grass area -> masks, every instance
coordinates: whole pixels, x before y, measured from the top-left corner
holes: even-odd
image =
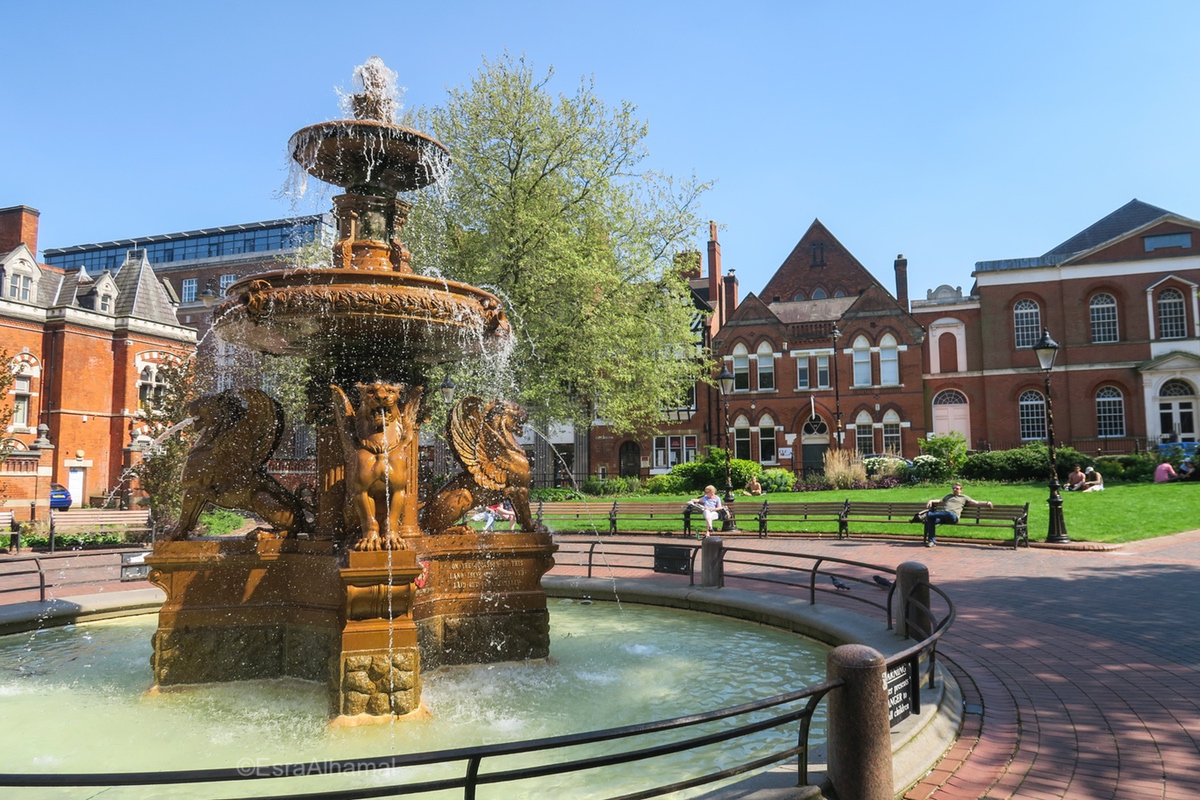
[[[1104,492],[1079,494],[1064,492],[1064,521],[1071,541],[1107,543],[1130,542],[1200,528],[1200,482],[1159,484],[1141,483],[1109,486]],[[963,481],[964,493],[977,500],[1003,504],[1030,504],[1029,528],[1031,541],[1044,541],[1048,527],[1048,489],[1045,483],[1007,484]],[[856,490],[770,494],[765,497],[776,502],[803,501],[838,501],[846,499],[877,502],[897,501],[908,502],[939,498],[950,492],[948,484],[907,486],[890,489]],[[605,518],[614,499],[630,503],[642,501],[655,502],[678,500],[681,504],[694,495],[594,498],[599,518]],[[945,529],[941,535],[985,539],[1012,539],[997,528],[978,529],[967,525]],[[748,519],[748,511],[760,507],[762,498],[738,496],[734,511]],[[920,525],[882,524],[877,532],[921,535]],[[860,523],[856,529],[865,531]]]

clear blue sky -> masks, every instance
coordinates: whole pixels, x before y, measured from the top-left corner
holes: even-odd
[[[41,210],[41,248],[287,217],[294,208],[278,195],[287,177],[284,144],[302,126],[338,116],[336,86],[349,88],[352,67],[377,54],[399,75],[407,106],[440,103],[447,87],[465,84],[486,56],[523,52],[540,70],[553,66],[563,92],[590,74],[606,102],[632,101],[650,125],[650,168],[716,180],[702,213],[720,224],[725,268],[737,270],[743,296],[758,291],[817,217],[891,290],[895,254],[909,257],[911,296],[943,283],[969,288],[974,261],[1039,255],[1133,198],[1200,219],[1200,104],[1197,97],[1200,3],[1188,1],[830,2],[404,2],[114,2],[5,3],[0,68],[4,121],[0,128],[0,208],[23,203]]]

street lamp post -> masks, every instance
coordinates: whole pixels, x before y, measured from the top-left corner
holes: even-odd
[[[1067,533],[1063,516],[1063,501],[1061,495],[1056,466],[1056,454],[1054,440],[1053,413],[1050,376],[1059,347],[1045,328],[1042,337],[1034,347],[1039,363],[1045,377],[1047,437],[1049,460],[1049,526],[1046,542],[1051,543],[1066,543],[1070,541]]]
[[[718,377],[718,382],[724,405],[724,440],[726,453],[725,466],[725,492],[724,503],[730,503],[734,501],[731,478],[731,446],[729,430],[729,398],[734,389],[735,377],[729,370],[728,365],[724,365]]]
[[[837,343],[841,333],[835,322],[830,334],[833,344],[833,380],[835,396],[835,449],[840,450],[842,443],[842,413],[840,407],[840,393],[837,362]]]

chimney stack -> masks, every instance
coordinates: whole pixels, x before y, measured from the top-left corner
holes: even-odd
[[[720,244],[717,240],[717,226],[715,221],[710,221],[710,237],[707,248],[709,289],[709,302],[714,304],[714,312],[719,327],[724,324],[726,317],[726,312],[722,289]]]
[[[903,254],[898,254],[894,263],[896,280],[897,300],[907,313],[909,310],[909,301],[907,271],[907,260]]]
[[[30,207],[23,205],[0,209],[0,254],[7,254],[23,243],[30,249],[36,259],[37,255],[38,219],[40,212]]]

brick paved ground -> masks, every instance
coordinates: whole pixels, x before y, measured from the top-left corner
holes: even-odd
[[[1200,797],[1200,636],[1194,619],[1200,610],[1200,530],[1102,552],[945,545],[930,550],[908,543],[872,541],[728,539],[727,545],[827,555],[893,567],[907,560],[927,563],[933,580],[951,595],[958,610],[958,621],[939,652],[963,688],[967,709],[962,736],[930,774],[906,794],[906,798],[1022,800],[1190,800]],[[129,583],[119,588],[145,588],[145,583]]]

